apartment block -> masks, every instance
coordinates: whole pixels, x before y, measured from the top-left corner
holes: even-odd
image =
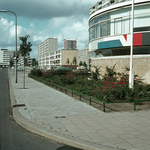
[[[8,49],[1,49],[0,52],[0,67],[5,66],[3,67],[8,67],[9,65],[10,58],[13,53],[13,51],[9,51]]]
[[[53,52],[57,51],[58,47],[58,42],[57,38],[49,38],[47,39],[41,43],[38,47],[38,60],[39,66],[43,67],[47,65],[47,60],[48,62],[50,61],[49,57],[48,57],[51,52]]]
[[[65,40],[64,43],[64,47],[66,47],[66,49],[57,50],[57,38],[48,38],[38,46],[38,63],[40,67],[41,68],[45,69],[49,69],[53,67],[68,66],[73,67],[71,68],[76,68],[78,63],[78,50],[76,48],[76,40]],[[76,67],[72,62],[74,58],[75,57],[77,62]],[[69,60],[69,65],[67,62],[68,58]]]

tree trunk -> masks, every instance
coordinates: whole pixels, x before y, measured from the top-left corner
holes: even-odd
[[[24,58],[24,68],[23,72],[24,70],[23,81],[23,89],[25,89],[25,56]]]

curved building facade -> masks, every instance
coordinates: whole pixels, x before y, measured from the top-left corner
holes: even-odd
[[[130,0],[101,0],[89,10],[89,56],[92,57],[98,57],[115,56],[130,55],[131,35],[131,9],[132,1]],[[134,48],[133,53],[135,55],[139,55],[150,54],[150,0],[134,0],[134,31],[133,44]]]

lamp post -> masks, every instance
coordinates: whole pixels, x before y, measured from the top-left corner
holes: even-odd
[[[130,66],[129,79],[129,88],[133,89],[133,70],[132,72],[133,68],[132,69],[133,65],[133,35],[134,21],[134,0],[132,0],[132,10],[131,23],[131,42],[130,55]]]
[[[5,13],[9,12],[14,14],[15,16],[15,43],[16,49],[15,54],[16,58],[15,65],[16,65],[15,70],[16,74],[15,83],[17,83],[17,16],[14,12],[6,10],[0,10],[0,12],[4,12]]]

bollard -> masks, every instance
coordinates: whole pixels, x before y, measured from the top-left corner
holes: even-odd
[[[103,112],[105,112],[105,103],[103,103]]]
[[[80,97],[80,102],[81,100],[81,94],[79,95]]]
[[[72,98],[73,96],[73,90],[72,92]]]
[[[136,102],[134,102],[134,111],[136,111]]]
[[[90,98],[90,106],[91,104],[91,96]]]

